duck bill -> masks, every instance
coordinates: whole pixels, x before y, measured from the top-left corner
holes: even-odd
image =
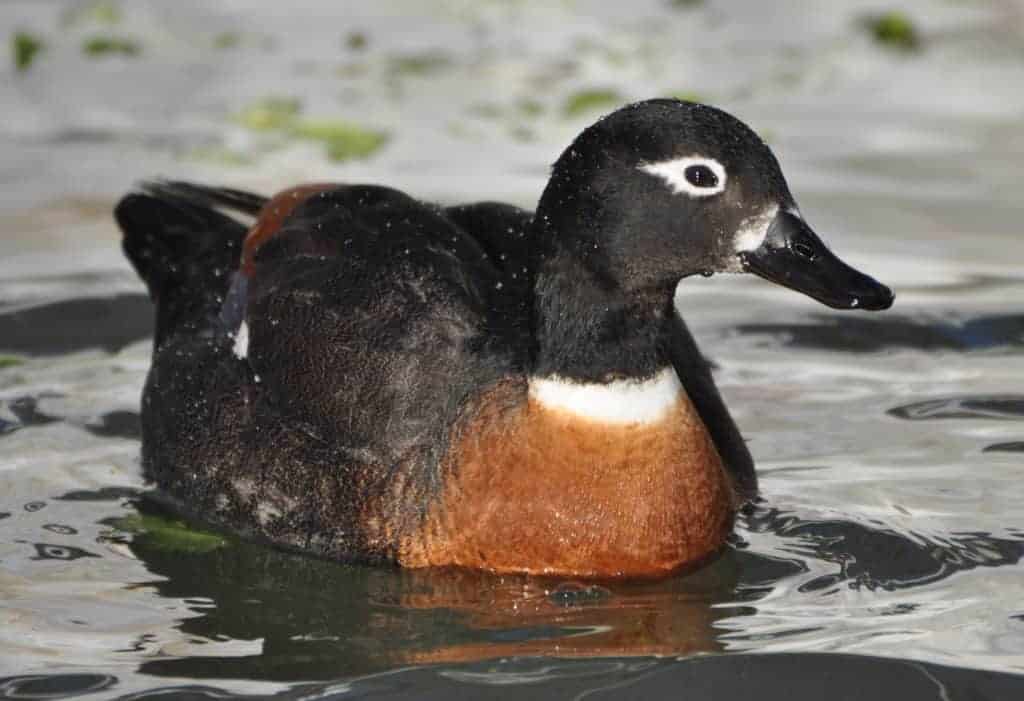
[[[754,250],[742,252],[740,258],[744,269],[770,281],[802,293],[832,308],[847,309],[884,310],[892,306],[894,295],[890,289],[873,278],[851,267],[833,254],[802,219],[786,211],[780,211],[771,224],[763,242]]]

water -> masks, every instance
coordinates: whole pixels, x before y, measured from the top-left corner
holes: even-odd
[[[926,48],[918,56],[883,50],[856,28],[867,3],[840,2],[823,14],[813,2],[713,3],[678,11],[663,3],[438,3],[311,4],[304,13],[238,0],[217,6],[188,2],[172,13],[154,1],[126,4],[114,30],[69,23],[66,3],[9,2],[0,7],[0,24],[43,34],[49,46],[24,75],[3,68],[0,194],[0,494],[0,695],[32,698],[261,695],[402,698],[635,696],[714,689],[716,695],[803,698],[859,693],[907,698],[1010,697],[1024,689],[1024,485],[1024,284],[1019,169],[1024,150],[1024,7],[1018,2],[904,2],[923,27]],[[596,86],[637,98],[686,89],[723,105],[769,136],[808,220],[844,257],[895,288],[898,305],[885,314],[838,314],[762,281],[724,276],[690,279],[679,289],[678,305],[717,368],[717,378],[759,464],[762,499],[741,517],[729,551],[705,570],[659,582],[588,584],[460,572],[409,572],[339,565],[169,528],[145,496],[138,463],[138,397],[148,364],[151,310],[120,254],[108,207],[137,178],[165,174],[262,189],[318,178],[382,181],[446,202],[487,196],[531,205],[556,154],[591,116],[564,117],[564,104],[576,91]],[[256,134],[228,118],[260,98],[302,97],[304,114],[321,119],[342,117],[390,130],[392,140],[368,161],[331,163],[321,143]],[[78,40],[101,29],[140,38],[141,56],[85,61]],[[216,36],[230,29],[240,35],[235,48],[213,49]],[[366,49],[345,47],[352,31],[365,33]],[[228,151],[254,155],[242,164],[222,157]]]

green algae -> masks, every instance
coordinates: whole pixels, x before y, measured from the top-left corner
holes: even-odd
[[[517,112],[523,117],[532,118],[539,117],[544,111],[544,105],[537,99],[527,97],[523,97],[516,101],[515,107]]]
[[[301,139],[321,142],[326,145],[328,158],[336,162],[365,159],[371,156],[386,144],[390,138],[387,132],[367,128],[355,123],[343,120],[305,120],[292,125],[288,131],[291,135]]]
[[[17,356],[5,355],[0,355],[0,370],[7,368],[16,367],[24,364],[25,360]]]
[[[120,5],[109,0],[98,0],[96,1],[72,6],[62,14],[61,23],[66,26],[71,26],[91,23],[111,26],[120,23],[123,18],[123,13]]]
[[[111,523],[117,530],[134,534],[135,539],[154,549],[185,554],[200,554],[210,552],[228,545],[231,541],[226,537],[215,533],[192,528],[183,521],[166,516],[150,514],[136,514],[115,520]]]
[[[346,48],[353,51],[363,51],[369,46],[369,40],[366,33],[358,31],[354,31],[347,34],[344,41]]]
[[[446,53],[441,51],[433,50],[418,53],[401,55],[391,57],[388,62],[388,71],[394,75],[416,77],[425,77],[434,75],[453,66],[453,59]]]
[[[325,145],[328,159],[337,162],[369,158],[390,140],[390,136],[386,131],[365,127],[357,123],[340,119],[302,118],[302,102],[293,98],[272,97],[257,101],[232,117],[235,122],[255,132],[274,134],[287,138],[319,142]]]
[[[302,111],[301,101],[293,98],[270,97],[258,101],[246,107],[241,111],[233,116],[233,121],[253,131],[262,132],[280,130],[290,127]]]
[[[252,165],[255,161],[251,156],[243,152],[222,146],[207,146],[193,149],[184,156],[189,160],[204,162],[227,167],[241,167]]]
[[[138,41],[126,37],[112,36],[107,36],[95,36],[87,38],[83,41],[82,48],[83,53],[94,58],[112,55],[120,55],[126,57],[135,57],[142,53],[141,45]]]
[[[899,11],[890,11],[880,14],[867,17],[863,20],[863,24],[876,43],[889,48],[909,52],[920,50],[922,43],[920,34],[915,24],[908,15]]]
[[[225,31],[214,36],[212,43],[213,47],[220,50],[225,50],[238,48],[242,41],[242,36],[237,32],[229,31]]]
[[[17,71],[22,72],[27,71],[37,57],[44,49],[45,45],[40,37],[24,31],[18,31],[12,36],[11,41],[14,64]]]
[[[611,89],[592,88],[578,91],[567,97],[563,107],[563,115],[569,118],[577,117],[613,108],[621,104],[625,101],[620,93]]]

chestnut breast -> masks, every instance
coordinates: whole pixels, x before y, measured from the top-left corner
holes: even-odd
[[[443,488],[427,512],[422,527],[405,537],[399,551],[400,564],[411,567],[454,565],[498,571],[588,577],[659,576],[706,559],[721,548],[732,524],[735,502],[730,480],[704,424],[670,368],[667,387],[663,381],[655,397],[627,396],[603,406],[593,397],[552,398],[551,387],[532,382],[529,393],[500,386],[489,392],[456,431],[442,469]],[[630,421],[630,404],[638,418]]]

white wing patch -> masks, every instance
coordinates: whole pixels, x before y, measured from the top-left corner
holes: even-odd
[[[693,197],[709,197],[720,193],[725,190],[727,178],[725,169],[720,162],[712,158],[696,155],[669,160],[639,165],[640,170],[662,178],[669,186],[675,194],[686,194]],[[717,179],[717,184],[712,187],[698,187],[692,184],[686,179],[685,170],[692,166],[705,166],[713,172]]]
[[[249,331],[247,323],[244,319],[235,335],[235,341],[233,347],[233,352],[237,358],[242,359],[247,358],[249,342]]]
[[[529,378],[529,396],[544,407],[568,412],[588,420],[616,424],[656,423],[686,394],[673,367],[668,367],[646,380],[619,380],[607,383],[580,383],[556,375],[543,378]]]

